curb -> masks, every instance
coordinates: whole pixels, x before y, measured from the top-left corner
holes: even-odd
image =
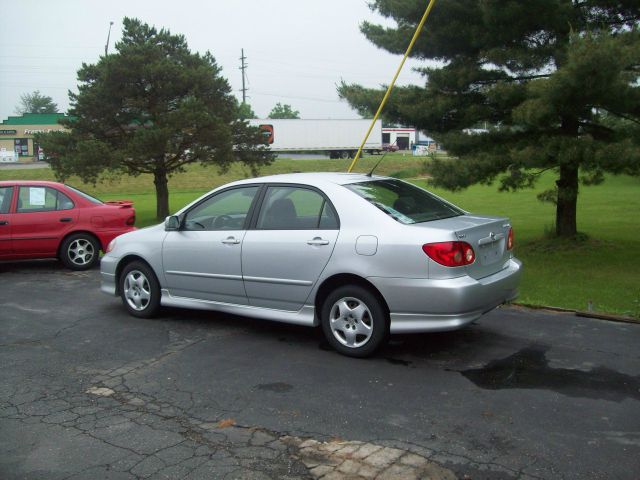
[[[594,312],[582,311],[576,311],[575,314],[576,316],[588,318],[594,318],[612,321],[619,322],[640,324],[640,319],[624,316],[608,314]]]
[[[535,310],[543,310],[562,313],[572,314],[579,317],[597,319],[617,322],[626,323],[640,324],[640,318],[635,318],[627,316],[594,312],[575,310],[552,306],[536,305],[521,303],[512,303],[513,306]]]

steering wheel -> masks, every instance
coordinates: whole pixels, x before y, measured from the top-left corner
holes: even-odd
[[[204,230],[205,228],[205,226],[199,222],[194,220],[188,220],[186,223],[189,230]],[[196,227],[198,228],[193,228]]]
[[[228,223],[232,220],[233,220],[231,216],[224,214],[223,215],[219,215],[214,221],[212,226],[214,229],[218,229],[222,228]]]

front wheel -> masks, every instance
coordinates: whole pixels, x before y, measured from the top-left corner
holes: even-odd
[[[119,279],[119,290],[122,301],[126,309],[131,315],[142,318],[151,318],[158,312],[160,305],[160,287],[157,279],[154,273],[150,267],[144,263],[135,261],[127,265],[123,270]]]
[[[321,325],[326,338],[335,350],[344,355],[355,357],[367,357],[376,351],[387,338],[388,330],[388,316],[386,310],[376,296],[365,288],[355,285],[350,285],[337,288],[324,301],[321,312]]]
[[[64,240],[60,248],[60,258],[67,268],[73,270],[80,271],[89,269],[95,266],[99,261],[99,255],[100,247],[96,238],[89,234],[79,233],[70,236]]]

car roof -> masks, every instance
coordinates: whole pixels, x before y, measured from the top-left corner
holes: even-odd
[[[361,173],[321,172],[307,172],[303,173],[291,173],[272,175],[255,178],[250,178],[232,182],[226,185],[238,185],[250,183],[281,183],[304,184],[319,187],[328,183],[340,185],[344,185],[375,180],[387,179],[390,177],[378,176],[371,176]],[[64,186],[64,184],[51,181],[24,180],[6,181],[0,181],[0,186],[22,185],[25,186],[35,185],[40,186]]]
[[[234,182],[232,184],[261,183],[282,183],[305,184],[313,186],[320,186],[329,183],[340,185],[344,185],[366,181],[386,179],[390,177],[376,176],[369,176],[365,174],[359,173],[323,172],[307,172],[303,173],[292,173],[280,174],[242,180]]]
[[[60,187],[65,185],[58,182],[49,181],[29,180],[7,180],[5,181],[0,181],[0,186],[10,186],[14,185],[23,186],[50,186],[54,187],[55,186]]]

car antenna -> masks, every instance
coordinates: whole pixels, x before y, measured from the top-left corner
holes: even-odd
[[[374,166],[371,170],[366,176],[371,177],[372,177],[373,173],[375,170],[383,160],[390,150],[387,150],[380,159]],[[394,145],[396,145],[396,142],[395,142],[389,147],[391,147]]]

